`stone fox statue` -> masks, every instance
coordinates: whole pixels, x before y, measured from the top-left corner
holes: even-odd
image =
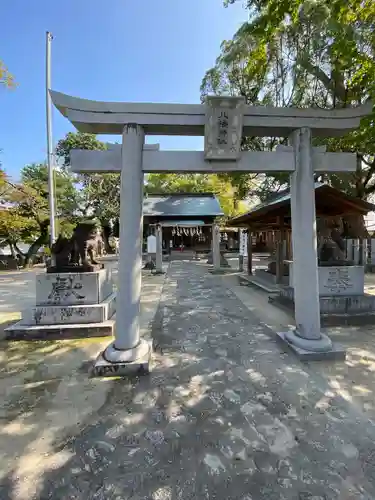
[[[64,268],[71,271],[73,267],[82,267],[88,270],[93,270],[94,266],[98,266],[99,262],[95,259],[98,253],[98,236],[96,228],[94,224],[86,223],[81,223],[76,226],[70,239],[69,239],[60,235],[52,248],[52,253],[55,258],[55,265],[54,269],[56,272],[63,271]]]

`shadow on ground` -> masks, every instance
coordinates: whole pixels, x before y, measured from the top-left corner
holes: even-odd
[[[375,499],[375,430],[373,424],[359,409],[331,387],[317,365],[303,365],[287,352],[281,352],[272,332],[260,322],[217,277],[207,275],[200,266],[174,261],[164,284],[162,301],[153,324],[155,345],[154,368],[150,376],[136,379],[88,379],[81,360],[90,359],[92,347],[77,344],[68,355],[64,345],[39,344],[39,362],[34,365],[33,351],[16,352],[10,344],[2,362],[1,390],[5,394],[0,432],[1,468],[2,474],[0,498],[6,500],[62,498],[93,500],[151,499],[286,500]],[[320,404],[330,390],[329,402],[325,407]],[[46,362],[40,363],[40,352]]]
[[[77,432],[89,416],[105,402],[107,389],[103,387],[104,381],[88,380],[86,366],[108,340],[104,339],[53,342],[49,341],[21,342],[1,341],[0,366],[0,425],[0,499],[34,498],[32,493],[41,476],[46,471],[45,467],[57,467],[63,458],[55,449],[55,443],[66,438],[68,432]],[[12,485],[8,492],[7,483]],[[3,478],[8,473],[8,479]]]
[[[329,329],[329,336],[335,341],[345,346],[347,350],[347,354],[346,361],[341,363],[320,363],[320,371],[327,381],[329,385],[335,392],[340,394],[344,399],[366,414],[369,418],[375,421],[375,399],[374,395],[375,381],[375,328],[371,326],[363,326],[350,328],[338,327]],[[323,406],[328,403],[324,402]]]

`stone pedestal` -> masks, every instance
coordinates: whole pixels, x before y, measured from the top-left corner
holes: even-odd
[[[348,325],[354,325],[375,324],[375,296],[364,292],[364,266],[339,266],[337,267],[318,267],[319,289],[320,317],[323,326]],[[280,304],[286,306],[290,309],[294,308],[295,300],[295,293],[293,277],[293,263],[289,261],[290,276],[289,277],[289,286],[281,287],[278,297],[271,298],[276,304]]]
[[[103,352],[99,354],[91,371],[91,376],[96,377],[121,377],[131,375],[146,375],[150,373],[152,354],[152,340],[149,341],[141,339],[138,345],[130,351],[129,349],[129,358],[126,360],[126,352],[122,351],[116,349],[113,343]]]
[[[110,320],[116,311],[116,295],[113,291],[113,283],[111,271],[105,268],[98,271],[83,273],[52,273],[36,275],[36,303],[35,307],[23,311],[21,320],[5,330],[7,338],[20,339],[70,338],[111,335],[113,331],[114,321]]]
[[[352,296],[364,294],[364,277],[365,273],[364,266],[326,266],[318,268],[319,297],[323,297]],[[295,288],[294,283],[293,262],[288,260],[289,268],[289,286]]]
[[[210,273],[215,274],[223,274],[228,271],[225,270],[230,270],[230,265],[224,255],[220,251],[220,261],[219,259],[220,266],[215,268],[215,264],[213,262],[212,253],[208,255],[207,264],[212,264],[213,266],[209,271]]]

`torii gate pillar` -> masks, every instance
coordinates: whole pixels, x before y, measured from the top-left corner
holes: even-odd
[[[295,293],[295,313],[296,329],[285,333],[278,334],[281,339],[287,341],[292,349],[305,358],[320,358],[319,353],[330,353],[327,357],[336,358],[345,357],[345,352],[339,347],[333,346],[330,338],[320,331],[320,313],[316,225],[315,191],[314,184],[313,151],[311,140],[311,128],[301,128],[292,133],[289,140],[293,149],[295,160],[295,169],[291,176],[291,187],[292,241],[294,261],[293,274],[295,289],[300,293]]]
[[[110,363],[121,365],[123,373],[125,365],[132,371],[135,367],[149,372],[149,364],[151,353],[151,348],[148,342],[140,337],[140,307],[141,285],[143,221],[142,209],[143,199],[143,180],[142,159],[144,144],[144,130],[137,124],[128,124],[124,126],[122,137],[121,199],[120,206],[120,263],[118,271],[117,311],[116,316],[116,337],[114,342],[108,346],[96,364],[96,370],[100,372],[100,365]]]

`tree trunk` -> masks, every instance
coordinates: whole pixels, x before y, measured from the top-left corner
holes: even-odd
[[[102,235],[104,243],[104,247],[107,254],[109,254],[114,253],[114,249],[110,246],[109,239],[111,235],[111,229],[108,223],[107,222],[103,222],[101,223],[102,227]]]
[[[20,250],[17,244],[18,243],[13,243],[15,249],[17,253],[17,259],[18,265],[19,267],[23,267],[24,263],[25,256],[26,254]]]
[[[17,256],[15,246],[13,243],[14,242],[8,241],[12,257],[16,260],[17,260]]]
[[[14,243],[14,247],[17,253],[23,257],[25,257],[25,253],[20,250],[17,244],[18,243]]]
[[[40,247],[47,244],[49,235],[48,231],[49,221],[46,221],[41,224],[40,229],[40,235],[34,243],[30,246],[28,251],[26,254],[24,262],[24,267],[28,267],[32,266],[34,258]]]
[[[114,221],[113,230],[113,236],[119,238],[119,219],[117,219]]]

